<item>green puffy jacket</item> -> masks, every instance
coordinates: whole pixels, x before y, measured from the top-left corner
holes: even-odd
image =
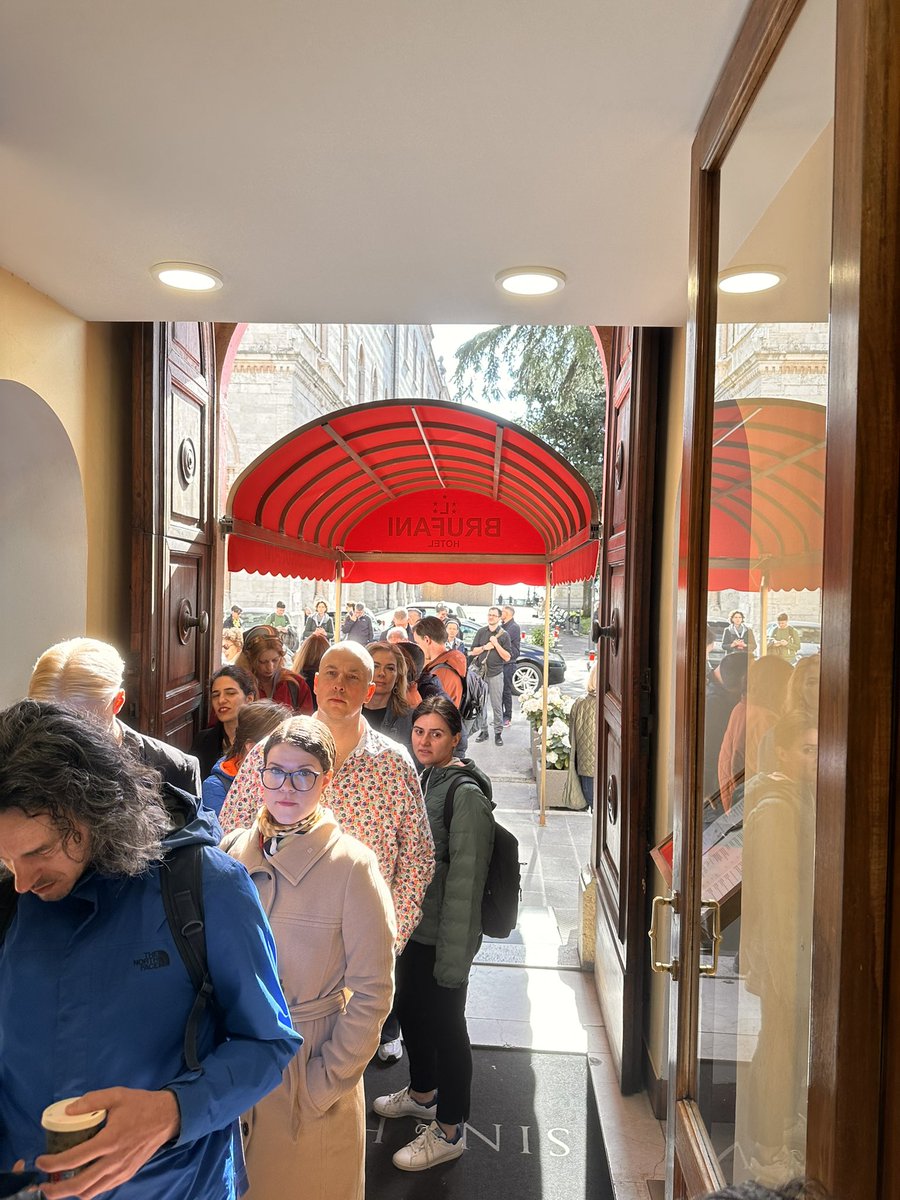
[[[481,904],[488,867],[493,848],[494,830],[492,791],[490,780],[471,760],[463,760],[460,766],[430,767],[422,773],[421,783],[435,846],[435,873],[423,900],[421,921],[412,935],[412,940],[436,947],[435,980],[442,987],[460,987],[467,981],[472,962],[482,941]],[[444,804],[450,785],[461,777],[465,780],[454,791],[452,823],[448,832],[444,820]]]

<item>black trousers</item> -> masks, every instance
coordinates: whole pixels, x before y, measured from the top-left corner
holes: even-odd
[[[503,665],[503,683],[502,702],[503,716],[504,720],[511,720],[512,716],[512,702],[513,698],[512,681],[512,677],[517,665],[516,660],[511,660]]]
[[[445,1125],[463,1123],[469,1116],[472,1073],[472,1057],[465,1016],[467,983],[457,988],[443,988],[434,979],[436,948],[410,940],[397,960],[395,1008],[402,1027],[410,1067],[410,1086],[415,1092],[426,1093],[436,1088],[438,1092],[436,1118]]]

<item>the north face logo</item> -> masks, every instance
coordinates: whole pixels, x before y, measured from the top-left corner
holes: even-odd
[[[154,950],[146,953],[143,957],[134,960],[134,965],[143,971],[155,969],[168,966],[170,963],[169,954],[164,950]]]

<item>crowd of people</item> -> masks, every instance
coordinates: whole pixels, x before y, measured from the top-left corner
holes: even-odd
[[[0,713],[0,859],[10,874],[0,888],[0,1163],[47,1172],[46,1200],[74,1194],[62,1174],[78,1172],[78,1195],[89,1199],[116,1187],[123,1200],[314,1197],[361,1200],[364,1188],[364,1070],[374,1055],[387,1063],[409,1057],[410,1085],[373,1105],[380,1116],[426,1120],[417,1135],[393,1157],[399,1170],[420,1171],[462,1155],[473,1073],[464,1009],[469,972],[482,939],[481,902],[494,836],[490,779],[462,752],[466,735],[460,711],[470,660],[456,626],[401,608],[380,639],[362,605],[349,608],[338,639],[323,601],[306,619],[305,636],[292,655],[283,636],[294,623],[280,602],[265,624],[242,630],[237,605],[222,628],[223,665],[209,681],[209,724],[198,733],[190,754],[123,723],[125,664],[112,645],[81,637],[49,648],[35,664],[27,698]],[[89,1144],[47,1153],[41,1113],[59,1100],[74,1123],[101,1109],[106,1119]],[[494,608],[479,646],[509,648]],[[502,667],[493,720],[502,729]]]
[[[709,670],[705,703],[704,810],[704,848],[710,856],[739,854],[740,914],[724,931],[725,943],[737,957],[745,991],[758,999],[759,1027],[736,1115],[735,1143],[754,1176],[762,1182],[801,1174],[805,1161],[812,946],[820,655],[803,657],[791,665],[800,643],[783,612],[768,637],[765,655],[754,657],[756,641],[741,612],[735,612],[721,644],[729,651]]]
[[[266,624],[243,630],[237,605],[221,634],[224,664],[209,681],[209,725],[198,734],[191,754],[123,723],[125,663],[112,645],[81,637],[48,648],[35,665],[26,698],[0,713],[0,912],[0,1166],[46,1172],[45,1200],[74,1195],[70,1171],[84,1200],[113,1190],[125,1200],[313,1197],[358,1200],[364,1195],[365,1103],[362,1078],[370,1059],[409,1063],[408,1085],[372,1102],[379,1117],[421,1121],[414,1137],[392,1156],[397,1169],[416,1172],[462,1156],[471,1101],[472,1059],[465,1019],[468,980],[482,938],[481,901],[494,841],[492,782],[464,751],[467,734],[487,740],[487,711],[467,730],[461,714],[469,671],[484,673],[496,744],[512,714],[506,685],[520,639],[514,608],[492,608],[468,652],[449,613],[399,609],[379,639],[363,606],[349,608],[338,639],[324,601],[310,613],[295,653],[283,640],[293,622],[281,603]],[[754,818],[767,845],[787,803],[799,822],[814,767],[817,661],[753,660],[745,630],[746,654],[727,654],[711,677],[707,717],[718,741],[716,801],[725,811],[740,801],[748,831]],[[56,1101],[74,1122],[101,1114],[100,1131],[88,1141],[51,1154],[45,1148],[42,1112]],[[573,717],[573,784],[591,804],[589,739]],[[762,945],[740,947],[762,995],[772,968]],[[779,1048],[769,1046],[764,1080],[790,1068]],[[772,865],[747,863],[761,895]]]

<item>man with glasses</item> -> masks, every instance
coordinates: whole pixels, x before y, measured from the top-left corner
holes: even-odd
[[[488,611],[487,625],[477,631],[470,650],[470,655],[476,664],[475,668],[482,673],[487,684],[490,697],[494,730],[494,741],[497,746],[503,745],[502,735],[503,723],[503,693],[505,664],[511,661],[512,654],[510,637],[501,624],[501,613],[499,608],[491,607]],[[474,739],[478,742],[486,741],[488,737],[486,706],[480,717],[481,728]]]
[[[335,775],[323,798],[344,830],[374,850],[381,873],[391,892],[396,913],[398,951],[402,949],[421,917],[421,903],[434,871],[434,846],[417,775],[408,752],[394,741],[367,726],[362,708],[374,692],[374,662],[367,649],[349,641],[327,650],[315,678],[316,717],[328,727],[336,744]],[[264,763],[261,745],[249,753],[237,775],[219,816],[224,832],[251,825],[263,802],[261,772]],[[399,1030],[386,1023],[379,1055],[386,1061],[401,1057]]]

